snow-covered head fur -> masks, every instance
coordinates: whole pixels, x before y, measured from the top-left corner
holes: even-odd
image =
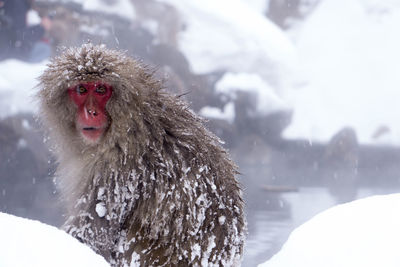
[[[240,264],[246,228],[240,187],[235,177],[238,169],[221,146],[218,138],[204,128],[203,123],[179,98],[164,92],[162,83],[154,77],[152,70],[121,52],[90,44],[86,44],[80,47],[67,49],[61,56],[54,59],[40,78],[40,112],[44,124],[49,130],[50,140],[58,160],[57,181],[60,185],[64,198],[68,203],[69,217],[63,228],[102,255],[114,266],[132,266],[136,263],[141,266],[234,266]],[[68,97],[67,89],[79,83],[99,80],[106,82],[113,87],[113,93],[105,108],[110,118],[110,127],[97,145],[86,145],[80,137],[75,126],[76,108]]]

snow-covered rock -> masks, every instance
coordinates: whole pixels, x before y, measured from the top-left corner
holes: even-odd
[[[245,4],[246,3],[255,10],[255,11],[260,13],[264,15],[268,10],[269,0],[244,0]]]
[[[237,92],[246,92],[255,96],[255,110],[257,113],[257,115],[267,115],[272,112],[283,110],[287,110],[291,108],[279,97],[271,86],[263,80],[260,76],[256,74],[240,73],[227,73],[216,83],[216,93],[223,93],[231,96],[234,100],[237,96]]]
[[[199,114],[204,117],[211,119],[215,119],[224,120],[232,124],[234,122],[235,116],[234,102],[230,102],[226,104],[225,105],[222,110],[216,107],[206,106],[205,106],[199,110]]]
[[[400,193],[382,196],[375,196],[336,206],[321,213],[293,231],[288,240],[280,252],[258,267],[286,267],[290,266],[303,267],[374,267],[378,266],[393,267],[400,267],[400,255],[399,251],[400,243]]]
[[[300,70],[304,76],[304,83],[297,90],[293,90],[287,100],[293,105],[294,113],[292,123],[284,133],[286,138],[305,138],[315,141],[326,142],[336,133],[344,127],[349,126],[354,128],[361,143],[382,144],[380,143],[400,145],[400,127],[398,115],[400,111],[400,104],[398,106],[400,77],[399,73],[400,65],[400,36],[398,32],[400,25],[400,2],[391,0],[322,0],[319,5],[303,24],[295,30],[295,45],[298,50]],[[380,129],[387,129],[385,134],[379,134]]]
[[[290,81],[290,76],[288,72],[296,62],[296,55],[293,45],[284,33],[261,13],[244,1],[238,0],[162,0],[177,8],[184,22],[185,28],[180,34],[179,47],[188,59],[194,72],[200,74],[223,70],[240,73],[254,73],[259,75],[268,82],[277,90],[283,90]]]
[[[36,112],[36,104],[34,103],[33,96],[36,92],[35,88],[38,83],[37,77],[40,76],[46,67],[46,62],[36,63],[34,64],[12,59],[0,62],[0,118],[2,118],[16,114],[20,112]]]
[[[54,227],[35,221],[26,219],[3,213],[0,213],[0,267],[20,267],[24,266],[35,267],[72,267],[105,267],[110,265],[99,255],[95,253],[88,247],[66,233]]]
[[[195,73],[205,73],[221,70],[228,71],[217,84],[217,90],[230,94],[243,90],[257,95],[257,110],[270,112],[282,108],[290,107],[294,111],[291,125],[284,131],[284,137],[289,139],[304,138],[314,142],[327,142],[338,132],[345,127],[351,127],[355,129],[358,141],[363,144],[381,144],[400,145],[400,126],[398,119],[400,108],[396,101],[400,96],[400,92],[397,88],[400,83],[400,76],[397,72],[400,67],[400,38],[397,32],[400,25],[400,2],[392,0],[322,0],[311,15],[292,29],[290,33],[294,41],[290,40],[285,33],[271,23],[259,10],[263,1],[255,0],[248,2],[242,0],[159,0],[170,4],[177,8],[185,25],[179,36],[179,47],[187,57]],[[13,60],[0,62],[0,118],[20,112],[33,112],[35,107],[30,96],[34,93],[35,79],[44,69],[44,64],[29,64]],[[228,103],[222,110],[214,107],[205,107],[200,113],[209,118],[219,118],[232,122],[235,116],[233,103]],[[85,8],[99,11],[105,7],[108,11],[112,10],[104,1],[70,0],[56,0],[60,1],[74,1],[82,4]],[[135,10],[128,0],[120,0],[111,5],[122,11]],[[293,90],[292,70],[296,70],[301,79],[298,88]]]
[[[101,1],[103,0],[49,0],[56,2],[73,2],[78,3],[82,5],[83,9],[90,11],[102,12],[107,14],[111,14],[119,16],[128,20],[133,20],[136,15],[135,9],[131,1],[129,0]]]
[[[222,77],[215,85],[215,89],[216,93],[223,97],[230,99],[230,100],[223,108],[223,110],[213,107],[205,106],[199,112],[202,116],[213,119],[222,119],[231,123],[234,121],[235,115],[234,102],[239,97],[237,93],[246,93],[250,96],[253,103],[252,110],[248,115],[253,118],[261,116],[265,116],[277,111],[290,110],[290,107],[278,96],[273,88],[264,80],[259,75],[252,73],[235,73],[227,72]]]

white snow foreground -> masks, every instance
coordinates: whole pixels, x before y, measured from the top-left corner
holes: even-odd
[[[26,219],[3,213],[0,213],[0,267],[47,267],[109,267],[109,264],[99,255],[98,255],[89,248],[68,234],[54,227],[35,221]]]
[[[290,266],[303,267],[375,267],[379,266],[392,267],[400,267],[400,255],[399,251],[400,243],[400,193],[382,196],[374,196],[334,207],[321,213],[295,230],[291,235],[281,251],[259,267],[286,267]]]

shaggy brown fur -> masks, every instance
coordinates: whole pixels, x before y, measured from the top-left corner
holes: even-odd
[[[203,127],[202,120],[190,111],[187,106],[176,97],[166,94],[162,89],[162,85],[148,69],[119,51],[108,50],[104,47],[87,44],[79,48],[71,48],[52,61],[41,78],[39,97],[42,119],[49,130],[54,150],[59,162],[58,181],[68,205],[69,216],[63,228],[78,239],[87,244],[104,257],[114,266],[235,266],[240,265],[245,233],[245,224],[241,191],[235,176],[237,172],[236,167],[220,144],[218,139]],[[111,123],[101,142],[95,145],[86,145],[75,128],[76,108],[68,97],[66,89],[81,82],[103,80],[113,87],[113,94],[106,107]]]

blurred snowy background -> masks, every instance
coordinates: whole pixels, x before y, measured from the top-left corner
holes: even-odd
[[[208,119],[208,127],[222,138],[241,170],[240,180],[244,187],[249,227],[249,234],[243,266],[253,266],[267,260],[279,250],[292,230],[318,212],[334,205],[370,195],[396,192],[400,190],[400,112],[400,51],[400,2],[394,0],[131,0],[35,0],[28,16],[28,24],[40,23],[40,17],[51,17],[52,26],[45,36],[51,47],[53,56],[59,53],[58,47],[82,44],[88,40],[124,50],[129,54],[157,67],[160,79],[164,79],[170,91],[175,94],[184,94],[192,109]],[[57,200],[57,190],[52,181],[54,163],[47,150],[42,133],[35,120],[36,104],[32,97],[36,91],[37,79],[47,64],[47,58],[34,64],[11,58],[4,58],[0,63],[0,211],[36,219],[57,226],[62,222],[63,206]]]

